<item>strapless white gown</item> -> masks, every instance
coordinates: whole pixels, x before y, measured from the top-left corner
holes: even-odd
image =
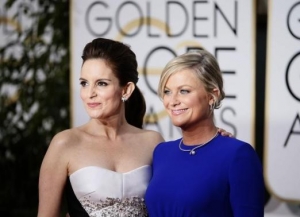
[[[83,207],[91,217],[101,217],[105,216],[118,217],[125,217],[137,216],[142,217],[147,215],[146,207],[144,201],[145,192],[151,177],[151,166],[146,165],[125,173],[120,173],[99,167],[95,166],[91,166],[85,167],[76,171],[70,175],[70,183],[77,198]]]

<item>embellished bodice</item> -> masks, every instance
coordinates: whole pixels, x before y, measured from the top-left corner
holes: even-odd
[[[123,217],[139,216],[140,217],[147,216],[147,213],[144,201],[144,195],[150,179],[151,177],[151,168],[148,164],[125,173],[120,173],[99,167],[93,166],[85,167],[77,171],[70,175],[70,182],[73,189],[74,193],[82,206],[91,217],[100,217],[104,216]]]

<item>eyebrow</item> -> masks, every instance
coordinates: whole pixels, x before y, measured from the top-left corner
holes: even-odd
[[[175,88],[179,89],[184,88],[190,87],[188,88],[193,88],[193,86],[188,85],[184,84],[186,85],[181,85]],[[169,87],[165,85],[164,89],[171,89]]]
[[[97,79],[96,82],[101,81],[113,81],[111,79],[101,78],[99,79]],[[81,78],[79,78],[80,82],[81,80],[86,81],[87,81],[87,79]]]

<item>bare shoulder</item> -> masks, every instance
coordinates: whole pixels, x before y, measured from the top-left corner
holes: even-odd
[[[67,167],[68,162],[72,155],[74,148],[74,144],[76,144],[76,140],[78,140],[78,136],[76,132],[78,130],[74,129],[70,129],[59,132],[52,139],[49,146],[44,158],[42,165],[46,168],[51,167],[55,168],[55,166],[59,164],[62,168]]]
[[[143,143],[153,147],[153,148],[157,146],[160,143],[164,141],[163,137],[162,136],[159,132],[156,131],[143,129],[142,131],[141,129],[142,140],[144,141]]]
[[[80,136],[80,133],[78,129],[76,128],[72,128],[74,129],[69,129],[62,131],[58,133],[53,137],[49,146],[49,149],[54,149],[58,151],[63,150],[69,149],[76,144],[77,144],[76,141],[78,141]]]
[[[62,131],[56,134],[52,139],[50,145],[55,146],[59,146],[63,147],[69,144],[70,141],[73,140],[73,136],[76,135],[73,131],[75,131],[72,129],[69,129]]]
[[[159,132],[151,130],[146,130],[147,136],[150,138],[154,139],[159,142],[163,142],[164,140],[162,136]]]

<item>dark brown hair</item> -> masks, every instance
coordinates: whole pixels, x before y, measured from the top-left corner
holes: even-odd
[[[89,59],[95,59],[99,58],[105,60],[106,62],[111,68],[115,76],[118,78],[120,86],[123,87],[129,82],[133,82],[135,85],[135,89],[129,99],[125,103],[125,116],[128,123],[138,128],[142,128],[144,115],[145,115],[146,107],[145,101],[143,96],[136,84],[138,81],[138,73],[137,68],[138,66],[135,53],[131,50],[129,46],[124,44],[120,42],[109,39],[101,38],[96,38],[85,46],[84,50],[82,55],[83,63]]]

